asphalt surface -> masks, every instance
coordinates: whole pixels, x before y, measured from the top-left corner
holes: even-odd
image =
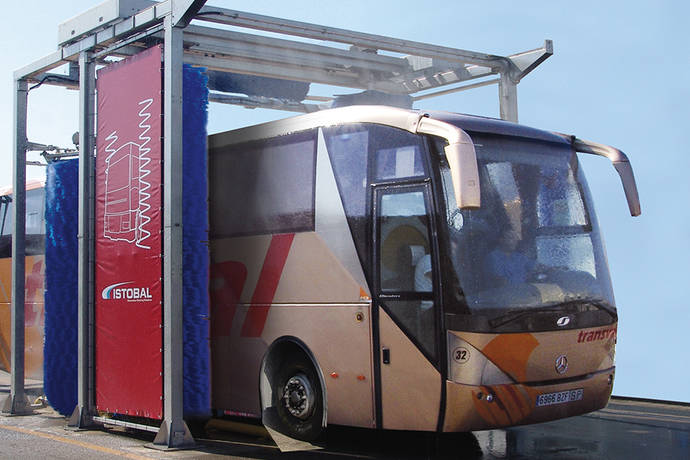
[[[423,459],[432,458],[465,459],[690,459],[690,405],[623,398],[614,398],[605,409],[591,414],[537,425],[471,433],[453,434],[438,437],[432,434],[389,432],[337,427],[329,427],[322,438],[313,445],[291,446],[300,450],[282,453],[271,438],[259,428],[254,427],[251,434],[228,431],[224,423],[196,427],[195,434],[196,445],[192,450],[161,451],[148,448],[155,434],[121,427],[98,427],[90,430],[74,431],[66,429],[66,419],[48,407],[35,407],[34,415],[18,416],[0,415],[0,459],[84,459],[89,458],[177,459],[237,458],[260,459]],[[0,373],[0,403],[9,395],[9,380],[6,373]],[[32,398],[40,389],[40,382],[27,385]]]

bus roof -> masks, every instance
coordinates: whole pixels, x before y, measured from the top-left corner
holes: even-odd
[[[26,191],[42,188],[45,186],[45,180],[39,179],[26,179]],[[0,196],[12,195],[13,191],[13,188],[10,184],[9,186],[0,187]]]
[[[454,125],[470,133],[474,132],[481,133],[494,134],[532,139],[551,142],[570,144],[567,136],[499,119],[494,118],[439,111],[431,111],[427,112],[431,117]]]
[[[375,123],[409,130],[412,124],[416,124],[421,117],[427,117],[448,123],[469,132],[494,134],[532,139],[560,143],[570,143],[566,136],[494,118],[460,114],[448,112],[404,109],[382,106],[357,105],[320,111],[219,133],[209,136],[209,148],[215,148],[239,143],[276,137],[319,127],[350,123]]]

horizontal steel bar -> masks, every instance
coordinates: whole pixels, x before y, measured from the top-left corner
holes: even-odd
[[[383,50],[400,53],[444,59],[456,62],[476,64],[496,68],[506,68],[506,58],[494,55],[435,45],[416,41],[397,39],[388,37],[302,22],[249,13],[216,7],[207,6],[202,8],[196,19],[201,20],[301,37],[350,44],[369,49]]]
[[[316,104],[305,104],[293,101],[284,101],[279,99],[256,96],[246,96],[232,95],[221,93],[215,93],[211,92],[209,95],[209,101],[212,102],[232,105],[236,105],[251,109],[258,108],[266,108],[279,110],[283,110],[301,113],[309,113],[317,111],[321,108]]]
[[[35,75],[47,72],[66,63],[67,62],[62,60],[62,52],[59,50],[45,56],[42,58],[37,60],[30,64],[19,69],[14,72],[14,76],[15,80],[32,80]]]
[[[185,53],[184,62],[188,64],[205,67],[214,70],[298,81],[361,89],[374,89],[397,94],[406,93],[405,89],[398,84],[386,81],[362,80],[362,76],[347,70],[337,71],[315,68],[309,68],[292,65],[279,65],[269,62],[254,62],[250,60],[239,59],[232,56],[209,56],[202,53],[198,54]]]
[[[354,50],[344,50],[326,46],[310,44],[289,40],[266,37],[250,34],[206,27],[190,26],[185,31],[184,41],[186,50],[193,50],[217,52],[221,50],[225,54],[260,60],[285,61],[299,65],[342,68],[349,69],[355,67],[362,68],[372,71],[398,73],[406,72],[411,70],[409,63],[403,58],[399,58]]]
[[[426,99],[442,95],[450,94],[455,92],[459,92],[486,86],[497,84],[501,81],[497,78],[489,80],[472,84],[464,85],[457,87],[438,91],[434,92],[413,97],[413,101],[417,101]]]
[[[322,96],[311,95],[307,95],[304,100],[308,100],[320,102],[329,102],[334,100],[334,97]]]
[[[376,89],[398,93],[412,93],[495,74],[493,70],[487,67],[473,65],[469,66],[438,59],[409,56],[400,58],[355,50],[343,50],[335,48],[206,27],[190,26],[185,31],[185,45],[187,54],[194,53],[214,58],[238,58],[262,67],[270,66],[271,70],[266,76],[284,76],[282,69],[286,66],[319,71],[326,79],[321,78],[318,82],[327,84],[365,89]],[[346,72],[358,75],[354,83],[350,81],[344,83],[341,75],[324,73],[322,72]],[[301,81],[312,81],[302,76]]]
[[[403,75],[390,79],[395,82],[398,82],[405,87],[408,93],[415,93],[421,91],[430,90],[439,87],[452,84],[493,75],[497,75],[497,73],[489,68],[478,66],[471,66],[462,68],[441,70],[428,76],[428,72],[420,71],[410,75]]]
[[[142,431],[146,431],[156,433],[159,431],[159,427],[141,424],[119,420],[111,419],[106,417],[94,416],[93,421],[102,423],[103,424],[119,426],[136,429]]]
[[[98,52],[93,55],[96,60],[106,56],[120,52],[127,55],[134,54],[139,51],[143,51],[143,48],[133,47],[130,49],[123,52],[123,48],[136,42],[160,33],[163,29],[163,24],[160,23],[142,32],[140,32],[121,41],[116,42],[104,49]]]

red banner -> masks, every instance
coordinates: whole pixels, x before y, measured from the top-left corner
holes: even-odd
[[[97,80],[98,110],[97,114],[98,126],[96,166],[95,243],[95,384],[97,409],[102,411],[162,419],[162,201],[161,191],[162,177],[162,98],[161,48],[157,46],[98,71]]]

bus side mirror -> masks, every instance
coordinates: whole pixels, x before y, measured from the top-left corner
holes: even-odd
[[[468,135],[461,142],[448,144],[444,150],[449,166],[456,201],[458,209],[472,209],[480,207],[480,194],[479,177],[475,150],[472,142]]]
[[[639,216],[641,213],[641,206],[632,167],[629,161],[614,161],[613,165],[621,178],[629,208],[631,216]]]
[[[631,216],[639,216],[641,213],[641,207],[635,179],[632,167],[626,155],[621,151],[615,148],[605,145],[583,140],[577,138],[573,138],[573,148],[578,152],[593,154],[606,157],[612,162],[621,179]]]
[[[415,125],[412,132],[440,137],[448,143],[444,149],[449,166],[456,202],[458,209],[475,209],[480,207],[480,187],[476,153],[472,139],[465,131],[451,124],[431,118],[422,113],[415,121]]]

